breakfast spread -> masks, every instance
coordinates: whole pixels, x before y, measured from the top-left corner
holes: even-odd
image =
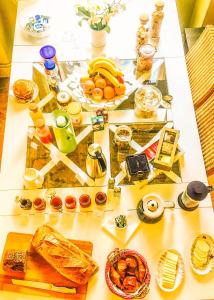
[[[80,78],[80,82],[86,96],[91,98],[95,101],[99,102],[104,100],[105,101],[111,100],[115,97],[124,95],[126,90],[126,85],[125,87],[123,76],[124,76],[123,72],[118,69],[114,61],[108,58],[102,57],[98,57],[93,59],[89,62],[88,73],[86,76]]]
[[[59,233],[47,225],[45,225],[37,229],[32,241],[32,245],[37,253],[38,253],[55,269],[63,276],[72,281],[78,284],[83,284],[87,283],[90,278],[98,269],[97,264],[93,261],[91,257],[76,246],[72,242],[65,238]]]

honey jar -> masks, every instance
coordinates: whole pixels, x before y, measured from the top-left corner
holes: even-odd
[[[141,46],[138,52],[137,65],[137,71],[141,72],[145,72],[151,70],[152,68],[153,61],[153,57],[155,54],[156,50],[152,45],[148,44]]]
[[[69,104],[67,108],[68,114],[70,115],[72,122],[72,123],[74,127],[78,127],[82,122],[82,108],[81,103],[77,102],[73,102],[69,103]]]

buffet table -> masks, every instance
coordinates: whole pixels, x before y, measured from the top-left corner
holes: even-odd
[[[154,59],[162,59],[164,63],[164,79],[167,83],[168,93],[174,97],[171,109],[159,108],[158,115],[158,122],[164,124],[173,123],[175,129],[180,130],[179,146],[185,154],[179,161],[179,176],[168,174],[169,181],[146,184],[139,181],[132,185],[121,184],[121,195],[119,203],[119,209],[128,211],[130,217],[133,223],[133,227],[129,236],[125,238],[113,236],[106,231],[103,225],[115,208],[114,199],[109,198],[104,209],[98,210],[94,202],[94,195],[99,191],[107,192],[107,183],[111,173],[111,144],[110,133],[116,125],[125,123],[149,126],[157,120],[148,121],[137,119],[129,109],[109,111],[109,121],[104,130],[93,133],[93,139],[100,144],[107,161],[107,174],[104,178],[88,181],[88,186],[68,187],[56,187],[56,193],[63,198],[68,194],[74,195],[77,199],[82,194],[90,194],[92,199],[92,206],[88,209],[83,210],[78,207],[75,212],[64,211],[56,214],[52,213],[49,207],[44,213],[23,211],[15,202],[16,195],[31,199],[44,195],[45,189],[35,190],[23,190],[23,174],[26,167],[28,149],[29,129],[32,124],[28,109],[13,101],[9,97],[8,104],[0,178],[0,254],[2,253],[8,232],[16,232],[33,234],[38,227],[48,222],[53,227],[68,238],[89,241],[93,243],[93,257],[99,266],[99,271],[89,281],[86,300],[103,299],[101,300],[121,299],[110,292],[105,282],[105,266],[108,254],[117,247],[122,248],[135,249],[146,258],[151,274],[150,292],[145,299],[176,299],[181,300],[214,299],[214,277],[212,272],[205,276],[195,275],[190,265],[190,251],[192,243],[198,234],[205,233],[213,236],[214,230],[214,223],[212,203],[209,196],[200,203],[200,207],[194,211],[190,212],[182,210],[177,203],[178,195],[185,190],[188,183],[194,180],[203,181],[206,185],[207,179],[199,139],[185,61],[175,1],[165,0],[165,15],[161,32],[160,44]],[[11,84],[17,79],[21,78],[32,79],[32,63],[40,61],[39,49],[45,44],[54,45],[57,50],[57,57],[59,61],[68,61],[83,60],[103,54],[107,57],[123,59],[135,59],[135,43],[139,14],[143,12],[151,13],[153,9],[152,1],[140,0],[127,1],[127,10],[113,19],[111,25],[112,31],[109,35],[105,49],[96,49],[90,46],[90,35],[88,26],[78,27],[72,1],[55,1],[19,1],[16,30],[14,42],[11,77]],[[184,279],[180,287],[172,293],[165,293],[159,289],[156,279],[158,261],[163,251],[174,248],[180,252],[184,261]],[[43,41],[31,40],[23,37],[19,24],[19,17],[23,12],[32,6],[47,7],[58,22],[53,23],[53,33]],[[137,204],[142,197],[150,193],[155,193],[165,200],[172,200],[175,204],[175,210],[166,209],[161,220],[155,224],[147,224],[139,221],[136,212]],[[0,299],[46,299],[45,295],[37,296],[36,292],[27,295],[22,294],[22,289],[10,292],[3,288],[0,292]],[[94,113],[85,111],[83,115],[83,121],[84,129],[79,137],[79,142],[92,131],[90,118]],[[45,174],[61,160],[68,166],[72,165],[59,154],[57,157],[51,156],[51,160],[44,169]],[[116,179],[116,184],[120,185],[123,174],[118,172]],[[46,112],[47,125],[51,124],[50,116]],[[143,148],[135,143],[135,150],[139,151]]]

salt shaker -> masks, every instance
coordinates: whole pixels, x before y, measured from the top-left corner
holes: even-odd
[[[156,9],[152,14],[151,27],[150,34],[151,38],[154,42],[158,42],[159,41],[160,33],[161,26],[164,15],[164,12],[162,11],[164,7],[164,2],[161,0],[157,0],[155,4]]]
[[[138,53],[141,46],[148,43],[148,39],[149,37],[148,32],[148,28],[146,26],[149,20],[149,18],[147,14],[142,14],[139,19],[141,24],[139,28],[138,27],[137,36],[137,40],[136,49],[137,55],[138,57]]]

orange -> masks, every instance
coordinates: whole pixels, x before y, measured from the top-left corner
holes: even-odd
[[[100,75],[98,74],[94,76],[94,82],[99,79],[103,79],[104,78]]]
[[[106,86],[104,89],[104,98],[107,99],[111,99],[115,96],[115,92],[113,87],[109,86]]]
[[[98,88],[94,88],[96,89],[93,89],[92,94],[93,99],[96,101],[100,101],[103,97],[103,93],[102,89]]]
[[[95,86],[98,88],[104,89],[106,87],[106,83],[105,79],[101,78],[97,79],[95,82]]]
[[[126,90],[126,86],[124,84],[120,84],[120,86],[119,87],[115,87],[115,89],[116,95],[121,96],[119,95],[124,95]]]
[[[93,89],[95,88],[95,84],[94,84],[93,80],[90,79],[88,80],[84,83],[82,85],[85,93],[87,94],[91,94]]]

